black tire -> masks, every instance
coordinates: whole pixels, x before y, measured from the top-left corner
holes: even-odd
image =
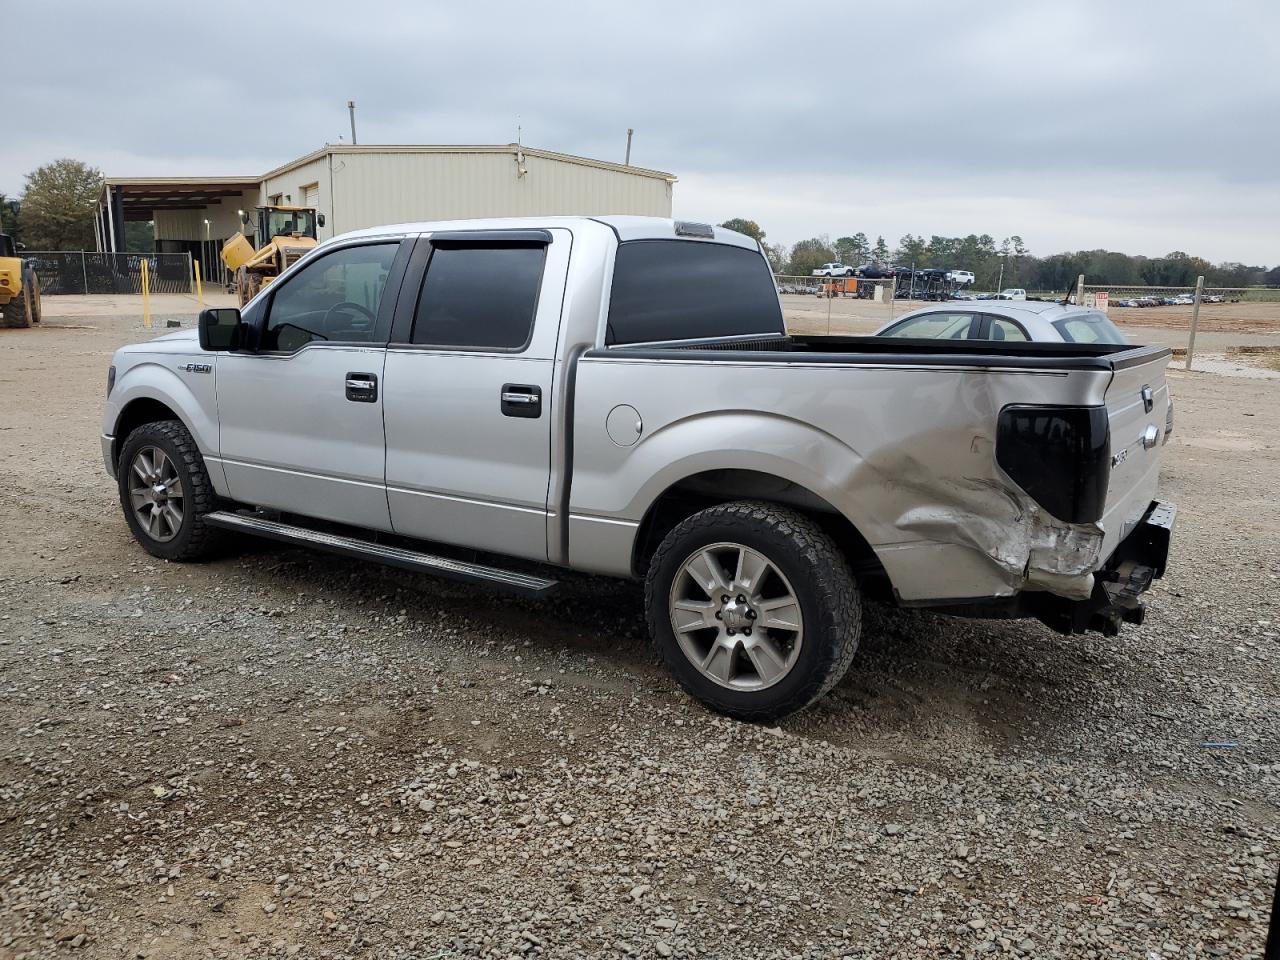
[[[10,328],[29,328],[32,324],[32,320],[29,289],[24,288],[21,295],[13,298],[0,309],[0,325]]]
[[[119,497],[126,520],[135,538],[143,548],[154,556],[169,560],[186,561],[205,559],[216,552],[222,540],[222,531],[204,523],[204,516],[217,508],[217,498],[198,447],[185,426],[179,421],[157,421],[139,426],[128,435],[123,444],[117,467]],[[172,539],[161,540],[152,536],[139,520],[131,502],[130,484],[133,463],[139,451],[146,447],[155,447],[162,451],[175,467],[184,502],[181,523]]]
[[[668,534],[651,559],[645,585],[646,616],[657,655],[687,692],[710,709],[744,721],[769,722],[806,708],[827,693],[848,670],[857,648],[861,627],[860,593],[846,560],[834,541],[814,521],[794,510],[767,502],[739,501],[708,508],[685,519]],[[670,608],[674,580],[689,557],[703,547],[724,543],[740,544],[764,556],[788,580],[803,617],[804,639],[789,671],[771,686],[749,691],[729,688],[706,676],[686,655],[675,636]]]

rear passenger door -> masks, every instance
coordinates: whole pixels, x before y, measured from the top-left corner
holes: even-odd
[[[396,314],[384,373],[387,495],[393,529],[400,534],[540,560],[546,560],[551,433],[557,412],[552,407],[557,337],[569,257],[570,235],[566,229],[477,231],[433,234],[416,247]]]

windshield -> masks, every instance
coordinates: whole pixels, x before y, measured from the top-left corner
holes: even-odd
[[[304,210],[268,210],[267,215],[267,225],[269,237],[297,234],[314,238],[316,234],[315,225],[315,212],[309,209]]]
[[[1127,344],[1127,340],[1114,324],[1102,313],[1067,317],[1053,322],[1054,326],[1066,342],[1084,344]]]

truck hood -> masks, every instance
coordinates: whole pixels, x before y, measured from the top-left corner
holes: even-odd
[[[127,345],[121,348],[119,352],[126,353],[149,353],[164,352],[183,353],[199,349],[199,339],[198,330],[194,328],[176,330],[159,336],[149,340]]]

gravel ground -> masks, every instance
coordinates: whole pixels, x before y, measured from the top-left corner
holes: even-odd
[[[638,957],[1259,957],[1280,846],[1280,685],[1277,681],[1280,409],[1274,382],[1171,373],[1179,421],[1166,458],[1165,494],[1181,506],[1173,568],[1154,591],[1148,623],[1117,638],[1062,638],[1030,622],[974,622],[872,609],[855,666],[831,697],[775,729],[737,724],[702,711],[651,663],[636,585],[575,579],[556,601],[532,602],[274,545],[248,543],[218,562],[197,566],[157,563],[132,543],[98,459],[96,439],[106,364],[114,346],[146,335],[134,317],[80,317],[0,338],[0,957]]]

